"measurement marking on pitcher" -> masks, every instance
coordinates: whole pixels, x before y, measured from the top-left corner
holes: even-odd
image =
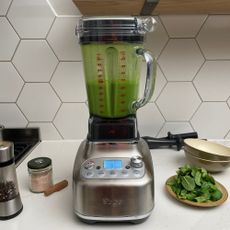
[[[97,74],[98,90],[99,107],[99,113],[103,114],[105,111],[105,103],[104,99],[105,93],[104,94],[105,83],[104,79],[103,62],[102,54],[98,53],[96,55],[96,60]]]
[[[125,85],[127,81],[127,77],[126,60],[126,51],[120,51],[120,58],[119,56],[120,61],[120,65],[119,72],[120,72],[119,81],[118,95],[119,95],[118,101],[119,105],[119,112],[121,113],[125,113],[127,110],[127,108],[125,108],[126,102],[125,97],[126,99],[126,85]]]

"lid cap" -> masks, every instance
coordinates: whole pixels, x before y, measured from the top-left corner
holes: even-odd
[[[37,157],[39,158],[35,158],[31,160],[27,163],[28,168],[33,169],[43,169],[48,167],[52,164],[52,160],[50,158],[46,157]]]

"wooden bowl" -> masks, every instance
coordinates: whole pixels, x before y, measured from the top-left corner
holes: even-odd
[[[222,192],[222,198],[216,201],[200,202],[195,202],[183,199],[178,198],[176,194],[173,191],[169,185],[166,184],[175,177],[177,176],[175,175],[169,178],[168,179],[165,184],[166,190],[172,197],[184,204],[197,207],[206,208],[214,207],[218,206],[222,204],[226,201],[228,197],[228,193],[226,189],[223,185],[216,181],[216,185],[218,189]]]

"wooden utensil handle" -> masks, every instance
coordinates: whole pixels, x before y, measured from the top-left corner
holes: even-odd
[[[57,183],[49,188],[45,191],[44,190],[44,195],[47,196],[51,195],[53,193],[61,190],[68,186],[68,182],[67,180],[63,180],[63,181]]]

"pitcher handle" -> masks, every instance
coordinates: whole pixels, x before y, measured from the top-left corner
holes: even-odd
[[[147,69],[145,85],[143,97],[133,102],[132,107],[133,110],[135,111],[149,102],[153,94],[154,90],[156,73],[156,64],[155,60],[150,53],[150,52],[142,48],[138,48],[136,51],[137,55],[141,55],[144,59],[147,65]]]

